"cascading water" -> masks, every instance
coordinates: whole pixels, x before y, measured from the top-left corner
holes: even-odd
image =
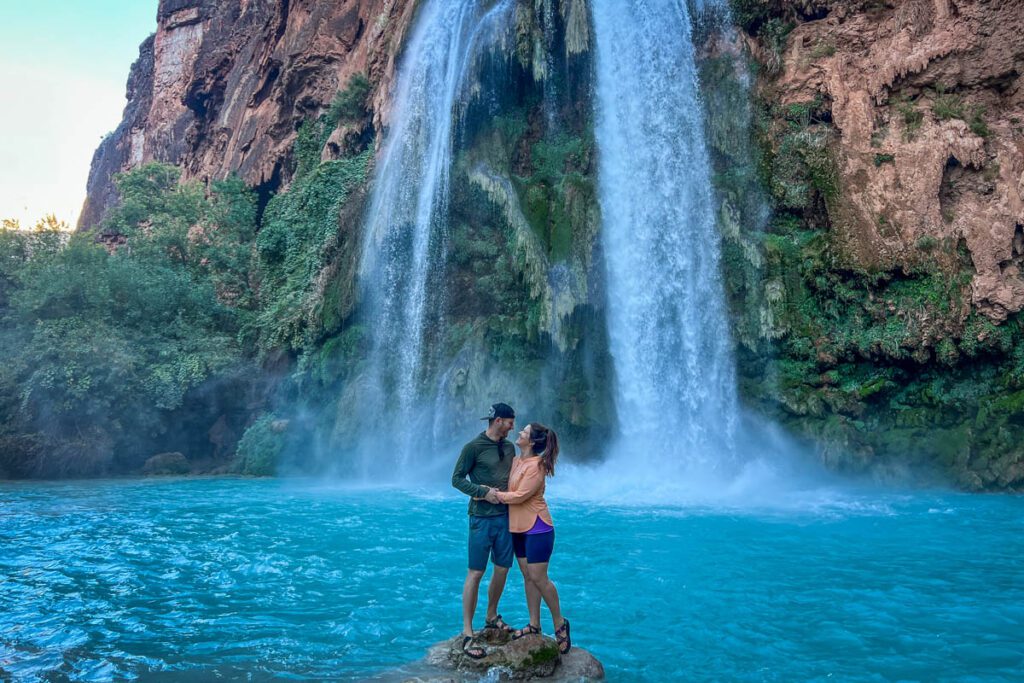
[[[450,170],[458,104],[465,98],[466,71],[481,48],[505,22],[512,2],[487,3],[482,0],[427,0],[419,10],[416,26],[399,69],[391,123],[376,169],[360,269],[360,280],[372,342],[366,375],[356,409],[358,430],[371,437],[355,439],[363,461],[359,468],[364,475],[376,469],[407,466],[416,434],[423,431],[410,417],[417,415],[422,395],[421,387],[429,358],[427,342],[432,327],[439,326],[443,303]]]
[[[616,378],[615,398],[623,447],[637,466],[652,470],[713,469],[731,460],[733,436],[738,411],[734,367],[723,287],[719,271],[719,244],[690,21],[686,4],[677,0],[624,0],[592,3],[596,43],[596,135],[599,153],[599,184],[608,279],[608,327]]]

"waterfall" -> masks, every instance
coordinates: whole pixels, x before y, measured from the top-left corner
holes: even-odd
[[[602,231],[608,278],[608,330],[616,377],[615,398],[623,450],[636,465],[655,472],[717,468],[731,460],[738,410],[734,368],[724,292],[719,269],[720,249],[689,12],[681,0],[623,0],[591,3],[596,39],[596,131]]]
[[[418,408],[423,400],[422,387],[430,360],[429,338],[443,322],[444,263],[447,250],[449,178],[459,107],[467,97],[466,71],[482,48],[507,21],[511,0],[491,4],[482,0],[426,0],[418,10],[417,22],[398,69],[390,124],[376,168],[359,273],[362,296],[367,312],[364,320],[371,331],[371,348],[357,404],[357,429],[370,437],[357,437],[361,474],[408,465],[418,428],[410,418],[423,412]]]

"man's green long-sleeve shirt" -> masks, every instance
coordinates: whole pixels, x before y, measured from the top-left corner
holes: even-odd
[[[486,488],[507,489],[510,471],[515,450],[512,443],[504,439],[499,442],[492,441],[484,432],[465,445],[455,466],[452,477],[452,486],[470,496],[469,514],[479,516],[495,516],[507,513],[507,504],[492,504],[484,500],[473,500],[472,497],[482,497],[486,492]]]

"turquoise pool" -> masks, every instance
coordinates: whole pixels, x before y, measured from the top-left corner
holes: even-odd
[[[183,479],[0,484],[0,669],[14,680],[209,680],[214,677],[361,680],[420,657],[427,647],[459,629],[459,593],[463,576],[464,500],[447,490],[351,489],[295,480]],[[551,495],[559,535],[551,572],[573,624],[574,639],[604,661],[611,681],[737,680],[744,681],[1020,681],[1024,670],[1024,499],[1011,496],[972,496],[945,492],[831,491],[779,507],[601,505]],[[514,574],[501,608],[513,624],[525,621],[521,579]]]

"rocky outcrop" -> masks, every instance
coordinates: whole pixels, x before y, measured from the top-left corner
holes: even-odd
[[[741,392],[748,403],[804,437],[823,462],[836,469],[890,474],[920,467],[972,490],[1024,488],[1024,429],[1020,420],[1024,389],[1022,258],[1024,254],[1024,16],[1019,3],[989,0],[729,0],[742,31],[734,49],[721,39],[705,49],[702,77],[711,102],[731,105],[707,110],[721,207],[724,264],[733,313]],[[746,101],[743,43],[757,62],[753,111],[740,105]],[[754,130],[750,154],[729,140],[743,140],[747,129]]]
[[[142,468],[143,474],[150,475],[178,475],[187,474],[190,470],[190,465],[186,457],[181,452],[169,452],[154,455],[146,460]]]
[[[1024,82],[1020,79],[1024,56],[1024,13],[1019,3],[1000,0],[906,0],[896,3],[820,3],[811,21],[801,23],[790,33],[781,52],[781,73],[771,84],[769,97],[782,105],[826,100],[838,136],[832,148],[839,192],[829,206],[829,214],[849,267],[886,270],[912,266],[936,254],[922,245],[965,241],[976,272],[971,283],[972,304],[996,322],[1024,307],[1024,279],[1021,272],[1024,242]]]
[[[300,123],[321,113],[354,74],[365,74],[374,88],[373,105],[376,126],[381,126],[387,115],[387,96],[401,42],[411,21],[415,5],[414,0],[349,0],[327,3],[308,0],[160,0],[157,32],[143,43],[128,82],[128,102],[121,126],[101,144],[94,157],[79,229],[96,226],[116,199],[112,175],[150,161],[165,161],[181,167],[184,179],[220,179],[234,173],[267,196],[288,183],[294,170],[292,149]]]
[[[462,635],[457,636],[432,646],[424,660],[380,676],[377,680],[411,683],[458,683],[484,680],[503,681],[541,681],[586,683],[592,681],[603,681],[605,677],[604,669],[600,662],[587,651],[574,646],[567,655],[560,655],[555,640],[541,635],[530,635],[514,641],[508,635],[492,630],[485,630],[477,633],[478,641],[484,645],[487,655],[480,659],[471,659],[461,649]]]

